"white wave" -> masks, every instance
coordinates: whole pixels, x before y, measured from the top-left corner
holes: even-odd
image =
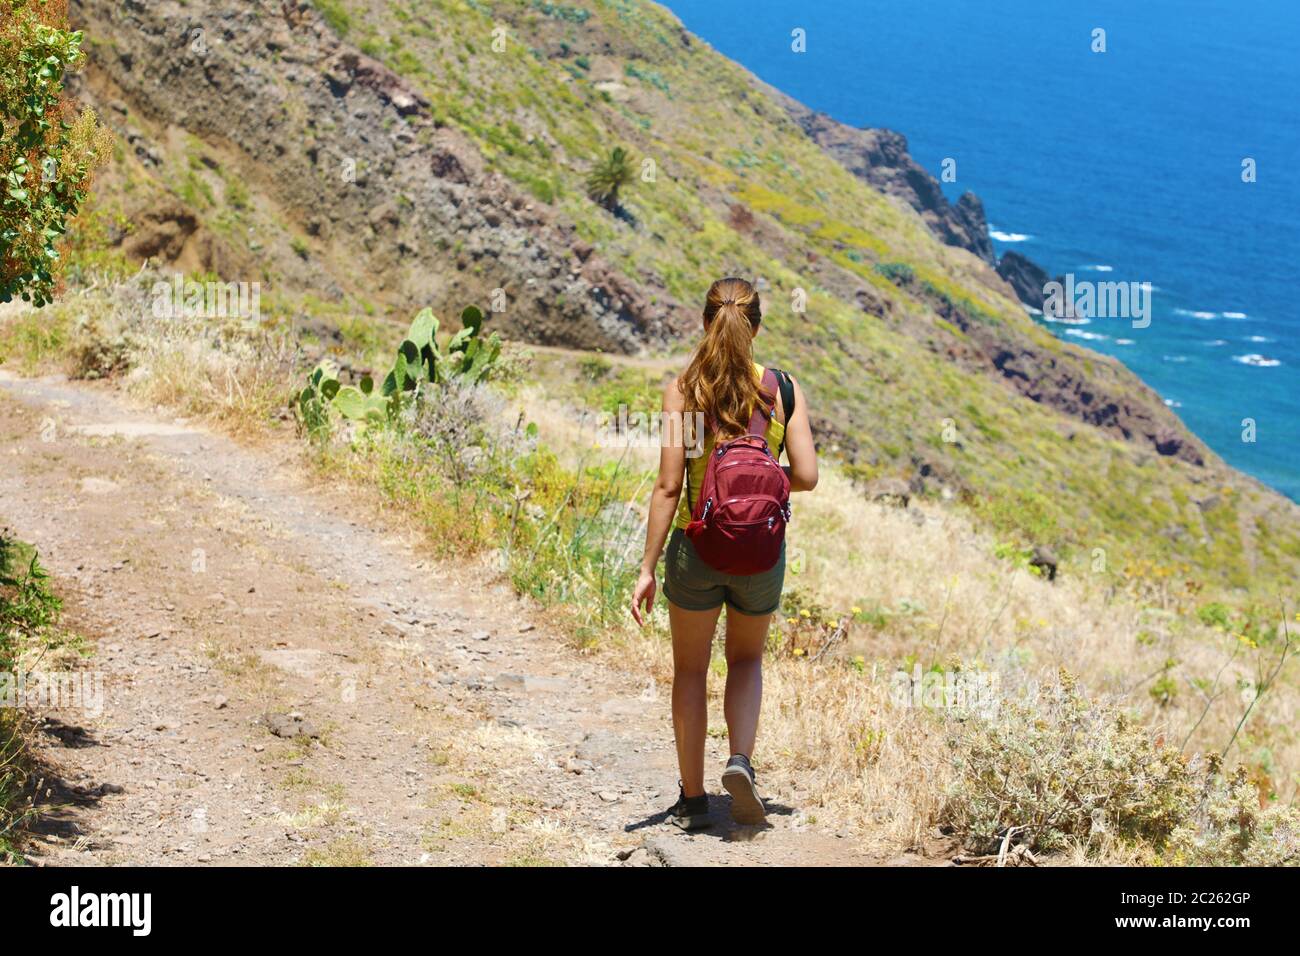
[[[1172,399],[1164,399],[1164,404],[1169,407],[1174,408],[1178,408],[1182,407],[1182,402]]]
[[[1091,318],[1075,316],[1057,317],[1043,314],[1044,321],[1056,324],[1077,325],[1086,325],[1091,323]]]
[[[1079,267],[1081,271],[1093,271],[1107,273],[1114,271],[1112,266],[1101,264],[1093,264],[1091,265],[1084,265]]]
[[[1244,340],[1253,343],[1266,344],[1274,342],[1275,340],[1269,337],[1261,335],[1250,335]]]
[[[1259,354],[1247,354],[1249,355],[1234,356],[1233,360],[1242,364],[1258,367],[1275,367],[1281,364],[1280,360],[1265,357]]]
[[[1243,312],[1229,311],[1222,312],[1223,317],[1228,319],[1239,320],[1248,318],[1247,314]]]
[[[1222,346],[1228,344],[1227,340],[1219,339],[1211,340],[1204,343],[1207,347],[1215,347]]]
[[[1126,338],[1120,338],[1115,340],[1115,345],[1122,345],[1126,346],[1135,344],[1135,340],[1130,339]]]
[[[1219,317],[1219,313],[1208,311],[1196,311],[1178,308],[1173,310],[1176,314],[1201,320],[1211,320]]]
[[[1175,363],[1184,363],[1188,361],[1188,357],[1183,355],[1163,355],[1162,357],[1164,361]]]
[[[1072,329],[1066,329],[1064,334],[1075,337],[1087,340],[1095,340],[1099,341],[1108,340],[1110,337],[1104,334],[1085,331],[1084,330],[1071,328]]]
[[[989,235],[995,240],[1006,243],[1016,243],[1028,241],[1034,238],[1031,234],[1009,233],[990,228]]]

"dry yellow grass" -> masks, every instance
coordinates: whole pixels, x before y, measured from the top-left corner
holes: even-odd
[[[264,433],[270,422],[287,408],[292,391],[290,376],[294,366],[294,354],[282,337],[259,335],[253,338],[231,339],[218,351],[208,343],[169,336],[156,329],[141,336],[137,366],[126,379],[127,390],[148,404],[169,408],[185,416],[214,423],[235,436],[247,438]]]
[[[1147,607],[1126,595],[1106,572],[1046,581],[1015,560],[998,556],[998,542],[974,527],[963,511],[924,501],[904,510],[871,503],[832,465],[814,494],[797,496],[789,540],[792,569],[786,591],[848,622],[846,639],[817,661],[775,652],[766,670],[765,705],[757,755],[767,787],[793,794],[835,829],[850,828],[889,851],[916,845],[933,828],[955,770],[947,732],[962,714],[947,706],[917,706],[897,694],[899,671],[971,676],[991,680],[994,696],[1017,694],[1068,669],[1090,695],[1116,701],[1187,752],[1221,750],[1233,736],[1275,653],[1166,609],[1167,600]],[[130,390],[149,401],[212,420],[236,434],[257,430],[293,387],[286,376],[287,352],[267,339],[213,348],[207,337],[136,333]],[[1293,802],[1300,759],[1295,681],[1284,676],[1257,702],[1237,736],[1228,761],[1247,765],[1263,789]],[[657,448],[596,448],[594,421],[547,397],[545,381],[526,385],[502,413],[512,424],[522,407],[564,462],[594,464],[622,457],[625,467],[650,473],[657,462]],[[611,662],[672,679],[665,610],[660,602],[652,627],[615,626],[598,648]],[[1107,860],[1132,860],[1136,851],[1119,843],[1101,848]],[[714,714],[721,714],[721,679],[713,681]],[[555,853],[555,834],[545,834],[543,856]]]
[[[963,512],[925,501],[904,509],[873,503],[832,465],[813,494],[796,496],[788,544],[791,569],[785,584],[839,619],[851,618],[846,639],[818,662],[774,653],[766,668],[764,709],[757,757],[769,788],[810,798],[836,826],[854,828],[885,851],[916,845],[932,830],[955,769],[945,741],[959,710],[900,703],[895,689],[900,670],[987,676],[993,697],[1020,694],[1054,681],[1061,668],[1075,675],[1086,694],[1117,703],[1187,753],[1220,751],[1228,744],[1276,651],[1263,653],[1238,637],[1169,611],[1136,603],[1104,572],[1049,581],[1013,559],[998,556],[998,542],[975,528]],[[1298,697],[1294,681],[1280,681],[1260,699],[1235,742],[1228,763],[1246,763],[1266,791],[1272,786],[1284,803],[1293,799],[1300,754],[1294,731]],[[591,426],[535,389],[522,399],[550,445],[569,462],[610,460],[621,451],[593,447]],[[665,614],[661,605],[649,630],[618,628],[603,651],[666,682],[672,677]],[[1091,851],[1112,862],[1133,862],[1143,851],[1111,839]],[[632,448],[624,459],[631,467],[652,469],[658,456],[654,449]],[[721,676],[711,686],[713,714],[721,714]]]

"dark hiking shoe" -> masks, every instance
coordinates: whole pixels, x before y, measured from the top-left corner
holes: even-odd
[[[683,791],[679,789],[679,799],[675,805],[668,810],[668,822],[686,831],[698,829],[709,826],[712,822],[709,811],[708,796],[704,794],[696,797],[686,797]]]
[[[756,787],[754,771],[746,755],[738,754],[730,758],[722,776],[722,784],[732,797],[732,816],[736,822],[745,825],[757,825],[765,822],[765,809]]]

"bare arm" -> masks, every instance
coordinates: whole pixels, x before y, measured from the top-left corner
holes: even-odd
[[[818,469],[816,453],[808,412],[808,406],[798,382],[791,376],[795,398],[795,411],[786,423],[785,438],[786,453],[789,463],[785,468],[791,483],[791,491],[812,491],[818,483]]]
[[[685,449],[680,442],[664,441],[662,445],[659,472],[650,499],[645,550],[638,582],[634,591],[631,612],[638,625],[643,624],[642,604],[647,615],[650,611],[656,590],[655,571],[680,499],[686,462]],[[684,408],[684,403],[676,379],[665,388],[662,408],[667,417],[675,414],[680,421]],[[674,431],[668,428],[665,438]]]

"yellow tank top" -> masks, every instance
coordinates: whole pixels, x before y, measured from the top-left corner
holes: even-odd
[[[715,443],[715,436],[709,435],[704,439],[703,454],[687,458],[686,469],[687,486],[683,489],[673,527],[684,529],[691,520],[691,508],[702,486],[709,455]],[[786,427],[773,416],[769,421],[764,437],[773,453],[777,455]],[[761,381],[764,369],[762,365],[754,363],[756,377]]]

